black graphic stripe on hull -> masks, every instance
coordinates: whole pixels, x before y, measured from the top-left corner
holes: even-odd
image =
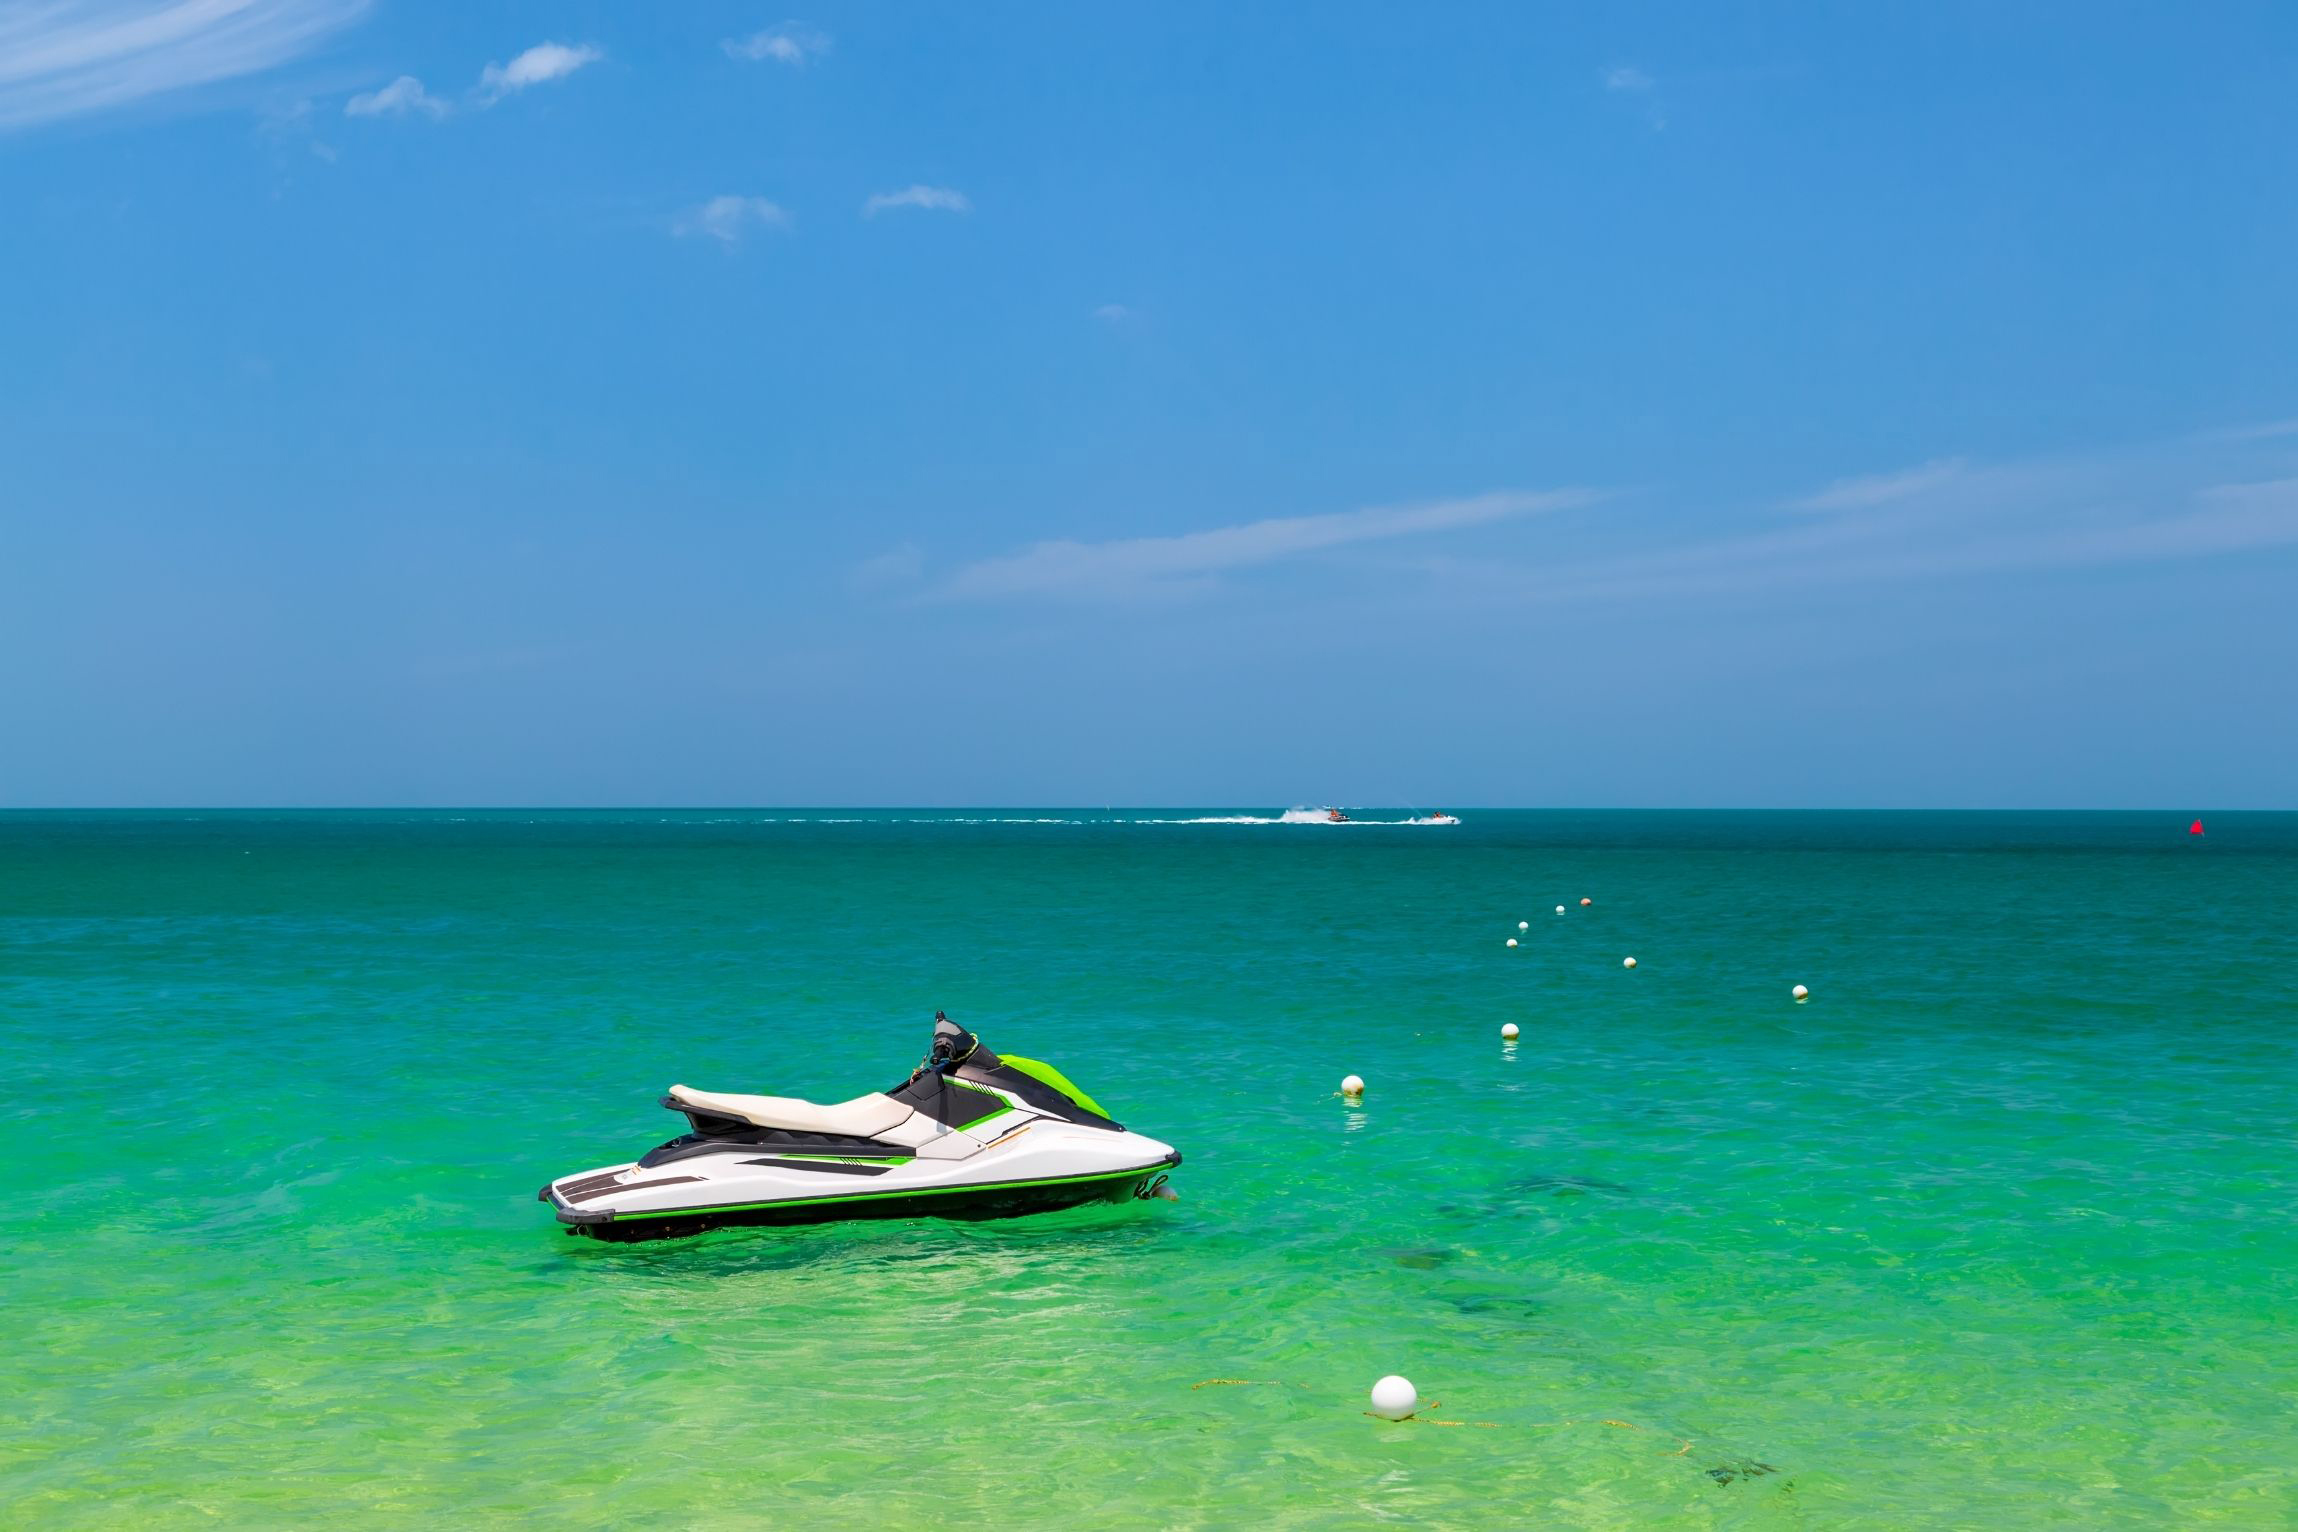
[[[976,1190],[946,1190],[906,1194],[745,1205],[636,1219],[621,1218],[569,1224],[568,1232],[611,1242],[631,1242],[688,1236],[720,1228],[792,1226],[837,1221],[933,1217],[963,1220],[988,1220],[1062,1209],[1099,1201],[1124,1201],[1133,1196],[1166,1166],[1158,1165],[1086,1180],[1013,1185]]]
[[[895,1167],[890,1164],[870,1164],[800,1158],[763,1158],[742,1161],[747,1165],[815,1172],[850,1175],[875,1176],[886,1174]]]

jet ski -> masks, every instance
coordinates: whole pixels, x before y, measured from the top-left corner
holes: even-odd
[[[905,1082],[887,1091],[828,1106],[793,1098],[710,1092],[674,1084],[660,1104],[687,1117],[691,1129],[629,1162],[554,1179],[539,1191],[569,1235],[622,1242],[686,1236],[721,1227],[918,1217],[990,1220],[1089,1203],[1173,1195],[1163,1183],[1183,1157],[1170,1146],[1124,1128],[1050,1064],[991,1052],[975,1036],[937,1012],[932,1049]]]

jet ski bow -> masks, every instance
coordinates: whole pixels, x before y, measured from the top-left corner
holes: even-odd
[[[674,1084],[660,1102],[687,1117],[691,1129],[630,1162],[557,1178],[537,1192],[569,1234],[617,1242],[677,1237],[722,1227],[915,1217],[995,1219],[1104,1201],[1164,1195],[1165,1172],[1182,1162],[1177,1149],[1124,1128],[1050,1064],[991,1052],[975,1036],[937,1013],[933,1046],[918,1068],[897,1087],[829,1105],[788,1097],[712,1092]]]

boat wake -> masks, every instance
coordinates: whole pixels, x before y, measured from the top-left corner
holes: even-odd
[[[1132,825],[1199,826],[1359,825],[1392,827],[1459,825],[1458,817],[1440,812],[1390,817],[1364,817],[1325,807],[1295,807],[1276,814],[1233,813],[1188,815],[1160,815],[1117,812],[1054,814],[952,812],[643,812],[582,810],[530,812],[480,811],[472,813],[410,812],[402,817],[417,823],[534,825],[541,824],[648,824],[695,827],[740,826],[1069,826]],[[199,823],[211,816],[186,814],[181,822]]]
[[[1399,818],[1361,818],[1328,808],[1294,807],[1277,816],[1229,815],[1168,818],[1121,819],[1113,822],[1200,825],[1314,825],[1425,826],[1458,825],[1458,817],[1440,812]]]

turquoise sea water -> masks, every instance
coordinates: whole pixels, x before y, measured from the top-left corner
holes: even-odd
[[[0,1038],[6,1070],[0,1324],[0,1522],[16,1525],[1085,1526],[2130,1527],[2298,1525],[2298,1028],[2298,816],[2110,815],[1471,813],[1458,828],[1151,824],[1100,814],[609,813],[0,814]],[[653,1099],[670,1082],[841,1099],[901,1078],[940,1006],[1000,1048],[1054,1061],[1128,1123],[1182,1147],[1181,1199],[990,1224],[872,1224],[617,1247],[564,1238],[533,1192],[549,1176],[626,1158],[682,1126]],[[1370,1382],[1394,1370],[1442,1403],[1430,1420],[1384,1425],[1361,1414]],[[1371,1082],[1361,1108],[1333,1094],[1349,1071]]]

